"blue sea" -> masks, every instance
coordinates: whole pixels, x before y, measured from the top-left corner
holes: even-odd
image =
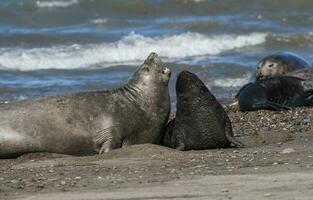
[[[219,99],[231,99],[238,89],[249,81],[258,60],[267,55],[280,51],[290,51],[298,54],[311,62],[313,58],[313,2],[309,0],[198,0],[0,0],[0,100],[24,99],[33,96],[51,95],[58,93],[68,93],[84,91],[107,90],[117,87],[126,82],[135,70],[151,52],[157,52],[173,71],[170,85],[171,95],[175,101],[175,83],[177,73],[182,70],[188,70],[196,73]]]

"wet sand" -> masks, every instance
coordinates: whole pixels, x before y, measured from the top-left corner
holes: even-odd
[[[313,193],[313,126],[313,108],[298,108],[285,112],[261,111],[244,113],[237,111],[235,107],[227,105],[225,107],[233,123],[234,131],[239,140],[247,144],[247,148],[236,148],[182,152],[156,145],[146,144],[133,146],[116,150],[103,155],[80,157],[56,154],[42,153],[28,154],[15,159],[0,160],[0,199],[138,199],[257,199],[312,199]]]

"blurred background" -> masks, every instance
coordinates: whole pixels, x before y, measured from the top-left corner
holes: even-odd
[[[258,60],[269,54],[281,51],[290,51],[298,54],[311,62],[313,58],[312,50],[313,44],[313,5],[312,0],[160,0],[0,0],[0,100],[24,99],[30,96],[47,95],[58,93],[111,89],[125,83],[134,71],[152,51],[157,52],[173,71],[170,87],[172,97],[176,97],[174,90],[177,72],[187,69],[197,74],[220,100],[230,99],[242,85],[248,82]]]

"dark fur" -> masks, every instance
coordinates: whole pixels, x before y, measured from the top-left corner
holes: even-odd
[[[225,148],[230,147],[232,143],[239,146],[243,146],[240,142],[236,141],[233,137],[231,122],[228,116],[222,106],[210,92],[201,80],[195,75],[187,71],[183,71],[178,76],[176,84],[177,102],[177,109],[176,118],[169,122],[167,128],[164,138],[164,145],[173,148],[181,150],[198,150],[202,149]]]
[[[295,77],[283,76],[278,77],[274,77],[264,80],[260,80],[253,83],[250,83],[242,87],[235,97],[238,99],[239,106],[241,111],[249,111],[261,109],[280,110],[287,110],[291,107],[302,106],[312,106],[313,104],[312,95],[313,93],[311,81],[306,81],[302,79]]]

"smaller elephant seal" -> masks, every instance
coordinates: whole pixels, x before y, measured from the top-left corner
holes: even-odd
[[[260,60],[257,65],[256,72],[256,80],[266,79],[267,78],[276,76],[280,76],[293,71],[305,68],[311,67],[311,65],[308,61],[301,57],[293,53],[289,52],[279,52],[279,53],[267,56]]]
[[[251,83],[249,83],[241,88],[235,97],[238,99],[239,107],[241,111],[251,111],[260,109],[279,110],[288,110],[292,107],[303,106],[313,106],[313,82],[308,80],[301,79],[296,77],[282,76],[275,77],[269,78],[265,80],[261,80]]]
[[[162,62],[156,53],[151,53],[141,66],[137,69],[126,85],[111,91],[86,92],[35,98],[23,101],[0,105],[0,158],[12,158],[26,153],[39,152],[45,152],[78,155],[101,153],[107,152],[125,146],[137,144],[150,143],[159,144],[163,135],[170,112],[170,100],[168,88],[168,84],[170,77],[170,71]]]
[[[188,71],[184,71],[179,73],[176,84],[177,104],[176,118],[169,122],[163,140],[163,145],[180,150],[197,150],[221,148],[225,148],[230,147],[232,143],[237,146],[243,147],[243,144],[234,138],[232,128],[231,122],[227,114],[221,105],[211,93],[201,80],[194,74]]]

